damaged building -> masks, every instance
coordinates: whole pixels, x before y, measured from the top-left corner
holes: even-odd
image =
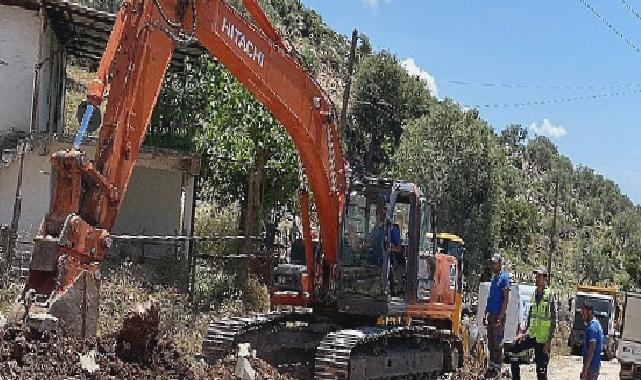
[[[92,66],[97,67],[115,18],[113,14],[98,11],[63,0],[0,0],[0,223],[2,227],[0,247],[6,246],[7,236],[13,235],[13,244],[27,244],[18,251],[29,252],[28,242],[36,235],[42,219],[49,208],[51,172],[49,157],[53,152],[70,148],[73,136],[68,135],[65,117],[67,88],[69,84],[66,70],[69,60],[80,59]],[[117,234],[140,235],[190,235],[193,224],[193,204],[199,164],[199,158],[191,153],[144,146],[141,152],[113,232]],[[187,54],[199,55],[196,48],[177,52],[171,65],[178,66]],[[82,147],[90,159],[95,156],[95,143],[89,137]]]

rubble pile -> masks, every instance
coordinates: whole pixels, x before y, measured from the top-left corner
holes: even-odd
[[[116,356],[115,351],[116,340],[113,336],[96,339],[76,339],[53,336],[33,338],[23,331],[3,331],[0,335],[0,378],[5,379],[31,378],[50,379],[68,378],[91,379],[164,379],[177,378],[204,379],[208,378],[204,367],[184,359],[170,343],[161,342],[154,353],[151,362],[146,365],[125,362]]]
[[[123,360],[116,355],[116,336],[111,336],[92,339],[64,338],[53,335],[45,337],[32,337],[24,330],[0,330],[0,379],[45,379],[49,380],[64,379],[139,379],[143,380],[180,379],[236,379],[237,358],[231,357],[208,366],[202,361],[181,355],[171,342],[160,341],[157,345],[149,361],[143,364]],[[255,380],[266,379],[288,380],[293,378],[278,373],[278,371],[260,359],[250,358],[249,362],[255,373]]]

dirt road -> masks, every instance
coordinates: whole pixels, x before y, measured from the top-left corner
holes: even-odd
[[[579,380],[582,363],[581,357],[575,356],[556,356],[551,359],[551,362],[548,368],[548,378],[551,379],[574,380]],[[616,359],[609,361],[602,361],[602,365],[599,377],[599,380],[619,380],[619,364]],[[536,380],[535,365],[522,366],[521,372],[523,380]]]

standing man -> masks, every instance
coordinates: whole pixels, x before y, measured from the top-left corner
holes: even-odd
[[[551,347],[551,343],[556,327],[556,312],[554,299],[549,288],[546,287],[548,279],[548,273],[546,269],[542,267],[534,271],[535,276],[536,288],[529,312],[527,326],[527,333],[518,337],[509,351],[511,353],[519,353],[528,349],[534,348],[537,380],[547,380],[547,369]],[[518,361],[512,361],[511,366],[512,379],[516,380],[520,380],[520,369]]]
[[[582,380],[597,380],[599,373],[601,362],[601,358],[602,346],[604,338],[602,327],[600,323],[593,313],[593,306],[587,303],[583,304],[581,311],[583,319],[587,323],[586,328],[583,346],[583,367],[580,378]]]
[[[490,260],[491,269],[493,273],[483,322],[487,329],[488,345],[490,356],[490,361],[486,375],[490,377],[500,374],[503,357],[502,349],[505,324],[505,318],[509,297],[511,282],[508,274],[502,271],[502,264],[503,260],[501,254],[495,253]]]
[[[386,218],[386,211],[384,206],[380,206],[377,211],[378,213],[378,218],[377,223],[372,229],[370,236],[373,253],[373,257],[372,257],[374,265],[379,265],[381,269],[380,283],[381,295],[387,296],[388,294],[389,260],[389,254],[385,246],[386,241],[385,237],[386,231],[386,223],[390,222]]]

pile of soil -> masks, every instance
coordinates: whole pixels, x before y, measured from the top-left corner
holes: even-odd
[[[66,379],[139,379],[143,380],[182,379],[234,379],[236,360],[229,358],[209,366],[202,361],[182,355],[171,342],[159,342],[148,364],[124,361],[115,354],[116,338],[111,336],[89,339],[65,338],[56,336],[34,337],[24,331],[14,330],[0,330],[0,379],[43,379],[47,380]],[[267,363],[259,359],[252,359],[251,363],[256,373],[256,379],[277,379],[288,380],[293,378],[281,374]],[[93,351],[97,368],[93,373],[88,372],[87,365],[83,366],[80,359],[81,355],[89,355]]]

